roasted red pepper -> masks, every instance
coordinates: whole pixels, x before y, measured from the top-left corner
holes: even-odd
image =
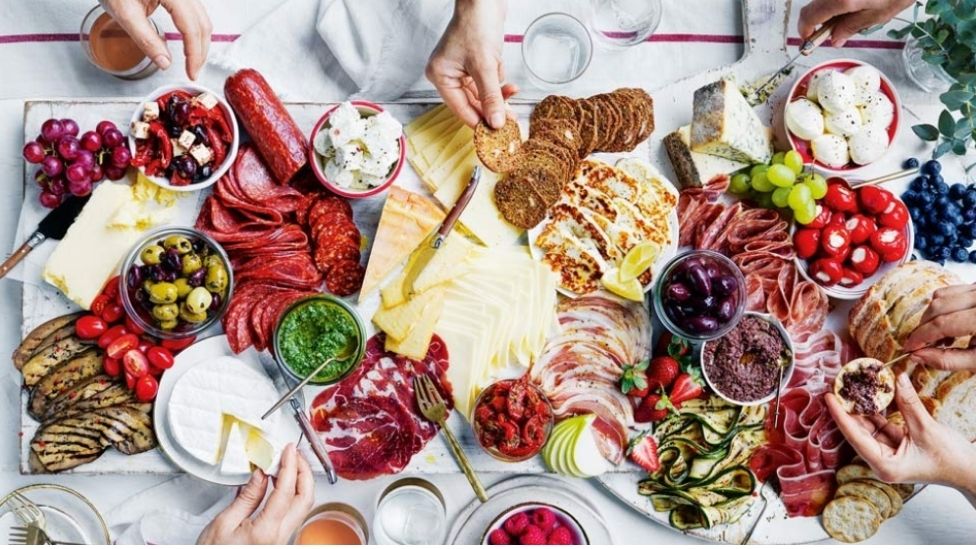
[[[212,166],[217,167],[221,165],[226,155],[226,147],[223,141],[217,135],[214,129],[209,125],[204,125],[205,132],[210,143],[210,146],[213,152]]]

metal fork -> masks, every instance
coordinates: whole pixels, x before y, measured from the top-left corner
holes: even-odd
[[[11,526],[9,540],[11,545],[84,545],[80,543],[68,542],[51,539],[42,528],[33,523],[23,526]]]
[[[45,516],[40,508],[32,501],[18,491],[14,490],[11,494],[11,501],[10,505],[18,519],[25,525],[34,524],[41,528],[45,527]]]
[[[446,437],[457,461],[481,503],[487,501],[488,497],[483,487],[460,444],[446,423],[449,413],[446,404],[430,376],[425,374],[414,377],[414,387],[417,403],[424,417],[440,426],[442,432]]]

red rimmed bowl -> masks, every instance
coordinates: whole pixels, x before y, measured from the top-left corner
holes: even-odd
[[[880,73],[880,92],[886,96],[893,104],[894,114],[893,120],[886,129],[888,137],[888,146],[884,154],[873,162],[862,165],[850,161],[844,166],[839,168],[829,166],[814,159],[810,141],[802,139],[792,133],[786,124],[786,115],[783,116],[783,125],[792,149],[797,151],[802,157],[805,164],[811,164],[823,171],[831,174],[846,175],[881,161],[888,155],[897,136],[900,128],[902,104],[893,82],[881,71],[869,63],[852,59],[837,59],[824,62],[815,66],[799,77],[790,90],[788,103],[801,98],[805,98],[810,81],[815,74],[824,70],[844,71],[854,67],[863,66],[872,67]]]
[[[405,162],[406,142],[402,132],[398,139],[398,157],[384,182],[373,188],[362,190],[356,190],[342,187],[330,181],[325,175],[323,165],[323,157],[314,147],[315,138],[319,132],[329,126],[329,120],[332,114],[341,104],[340,102],[327,110],[314,126],[309,138],[309,156],[313,172],[322,185],[335,194],[351,199],[371,197],[384,191],[391,186],[398,176]],[[361,100],[353,100],[349,102],[358,109],[361,116],[366,117],[372,116],[385,111],[382,107],[372,102]]]

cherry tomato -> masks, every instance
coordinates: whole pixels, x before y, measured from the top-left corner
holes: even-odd
[[[808,259],[816,255],[819,250],[819,246],[821,237],[821,231],[814,228],[807,228],[799,230],[794,233],[793,242],[797,256],[803,259]]]
[[[103,369],[106,374],[113,377],[117,377],[121,374],[122,370],[122,366],[120,361],[107,356],[103,357]]]
[[[108,324],[100,317],[93,315],[86,315],[79,318],[75,324],[75,333],[81,340],[92,341],[97,340],[108,328]]]
[[[115,300],[119,296],[120,290],[120,275],[115,275],[107,282],[103,288],[101,293],[106,296],[111,300]]]
[[[843,179],[837,178],[831,178],[828,182],[828,189],[823,201],[825,205],[833,211],[852,213],[856,212],[858,207],[856,195],[850,188]]]
[[[814,262],[810,265],[810,273],[813,278],[825,285],[833,285],[840,281],[843,275],[843,268],[841,262],[833,258],[828,257],[819,259]]]
[[[111,303],[111,298],[104,294],[100,294],[93,300],[89,308],[90,311],[94,314],[100,316],[106,306]]]
[[[101,349],[107,349],[110,344],[120,337],[128,333],[124,325],[117,325],[107,329],[98,339],[97,344]]]
[[[130,317],[126,316],[124,324],[129,333],[140,335],[144,334],[144,330],[135,323]]]
[[[124,315],[124,310],[122,306],[116,303],[108,303],[103,309],[99,316],[108,323],[113,324],[121,320]]]
[[[850,251],[851,237],[846,228],[832,225],[823,229],[820,240],[821,248],[825,253],[831,257],[843,260]]]
[[[883,227],[876,232],[870,239],[870,246],[886,261],[891,262],[900,260],[904,255],[907,249],[907,240],[901,231],[887,227]]]
[[[879,223],[883,226],[898,230],[902,229],[908,224],[910,217],[907,207],[899,200],[892,200],[886,210],[878,216]]]
[[[811,222],[805,225],[807,228],[814,229],[821,229],[829,223],[833,214],[830,209],[826,208],[821,203],[816,206],[817,215]]]
[[[109,344],[106,350],[106,354],[112,358],[122,358],[128,351],[133,350],[138,351],[139,339],[135,334],[126,334],[117,338]]]
[[[122,361],[126,373],[130,374],[137,379],[149,374],[149,363],[145,355],[139,349],[131,349],[124,353]]]
[[[149,349],[153,346],[153,342],[148,340],[144,338],[140,338],[139,343],[137,349],[145,355],[148,353]]]
[[[860,188],[858,191],[858,198],[862,208],[868,212],[877,215],[882,213],[888,208],[894,197],[889,191],[874,185],[869,185]]]
[[[161,346],[152,346],[147,353],[147,357],[151,365],[161,370],[166,370],[172,367],[174,363],[174,357],[171,351]]]
[[[150,402],[154,400],[158,392],[159,384],[155,377],[147,375],[138,379],[138,380],[135,384],[135,392],[137,400],[141,402]]]
[[[878,269],[880,262],[880,257],[876,251],[867,246],[859,246],[853,249],[850,258],[851,265],[854,270],[866,277],[874,274]]]
[[[860,244],[866,242],[870,237],[878,228],[876,223],[872,218],[862,214],[854,214],[851,218],[847,220],[845,227],[849,233],[851,244]]]
[[[194,335],[189,337],[174,339],[165,339],[161,341],[160,345],[165,348],[177,352],[182,350],[193,344],[196,338]]]
[[[124,377],[127,388],[131,390],[134,390],[137,380],[138,379],[127,372],[124,372]]]

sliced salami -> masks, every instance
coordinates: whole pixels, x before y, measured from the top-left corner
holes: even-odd
[[[334,263],[326,275],[325,281],[327,289],[332,293],[341,296],[351,295],[359,291],[362,285],[365,269],[359,264],[358,260],[345,260]]]

